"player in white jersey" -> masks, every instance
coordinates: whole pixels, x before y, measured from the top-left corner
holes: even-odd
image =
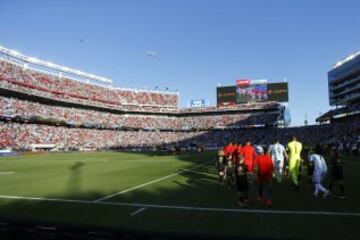
[[[314,194],[315,197],[317,197],[319,193],[320,192],[324,192],[323,197],[324,197],[328,196],[330,192],[322,186],[321,182],[325,177],[327,173],[327,166],[325,160],[322,155],[321,156],[322,152],[320,145],[316,146],[316,147],[314,152],[310,152],[308,159],[311,164],[312,162],[314,166],[313,177],[313,181],[315,189]]]
[[[260,144],[255,146],[255,150],[258,155],[262,154],[264,152],[263,148]]]
[[[283,169],[285,160],[288,158],[285,148],[282,144],[280,144],[279,140],[276,140],[274,144],[269,146],[269,151],[272,157],[273,162],[275,167],[275,176],[278,182],[280,182],[282,181]]]

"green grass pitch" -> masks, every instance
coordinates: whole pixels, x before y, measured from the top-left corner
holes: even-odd
[[[13,157],[0,157],[0,218],[41,221],[79,225],[100,226],[149,231],[219,235],[265,238],[360,239],[360,157],[344,157],[345,188],[348,198],[344,200],[332,196],[326,199],[312,197],[312,188],[303,181],[299,192],[291,191],[288,181],[274,184],[273,195],[273,207],[269,209],[256,201],[256,181],[251,186],[249,211],[244,211],[237,206],[236,192],[218,184],[214,161],[215,152],[196,153],[171,156],[159,156],[151,154],[103,152],[94,153],[52,153],[30,154]],[[341,212],[345,215],[335,215]]]

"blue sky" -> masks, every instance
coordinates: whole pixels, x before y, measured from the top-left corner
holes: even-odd
[[[328,103],[327,72],[335,62],[360,49],[360,1],[272,0],[251,0],[247,1],[213,0],[167,0],[91,1],[79,0],[39,1],[0,0],[0,45],[22,52],[29,55],[113,79],[116,86],[125,87],[141,87],[179,90],[182,108],[192,99],[205,99],[216,105],[216,84],[233,85],[238,78],[265,78],[272,82],[281,81],[286,77],[289,83],[290,99],[289,106],[293,125],[302,125],[306,113],[311,124],[318,115],[329,109]],[[156,51],[159,57],[149,57],[144,53],[149,50]]]

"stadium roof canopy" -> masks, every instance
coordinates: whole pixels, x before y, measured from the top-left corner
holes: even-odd
[[[342,118],[360,114],[360,105],[356,105],[352,106],[347,106],[330,110],[319,117],[317,118],[316,119],[317,122],[321,123],[334,119]]]
[[[359,55],[360,55],[360,50],[358,51],[357,51],[353,53],[345,58],[339,61],[333,65],[333,69],[338,67],[342,65],[351,60]]]
[[[93,74],[87,73],[74,69],[59,65],[49,62],[37,59],[38,58],[29,57],[18,52],[17,51],[8,49],[4,47],[0,46],[0,53],[2,53],[6,55],[20,60],[26,63],[29,63],[41,66],[50,68],[65,73],[67,73],[82,77],[87,79],[96,81],[101,82],[107,84],[112,84],[112,80],[104,77],[97,76]]]

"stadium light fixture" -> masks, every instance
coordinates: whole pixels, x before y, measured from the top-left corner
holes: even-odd
[[[0,52],[6,55],[20,60],[26,63],[29,63],[46,67],[50,68],[63,72],[75,75],[86,78],[87,79],[96,81],[108,84],[112,84],[112,80],[107,78],[98,76],[93,74],[87,73],[77,70],[66,67],[49,62],[38,59],[33,57],[29,57],[18,52],[14,50],[8,49],[4,47],[0,46]]]

